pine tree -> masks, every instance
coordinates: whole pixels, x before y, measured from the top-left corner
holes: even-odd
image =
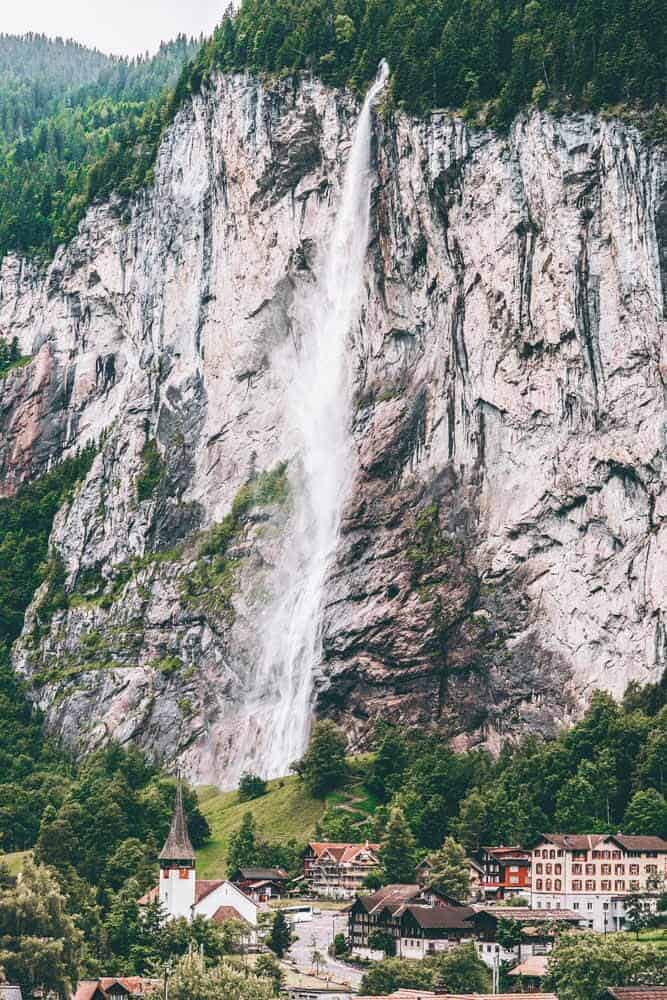
[[[447,837],[440,850],[429,856],[430,867],[429,881],[432,886],[444,894],[460,901],[468,900],[470,893],[470,866],[465,854],[464,848],[451,837]]]
[[[416,864],[416,848],[415,841],[404,814],[400,808],[396,807],[391,810],[385,833],[382,839],[379,857],[382,871],[383,879],[386,884],[395,883],[414,883]]]
[[[274,918],[270,934],[266,940],[268,946],[278,958],[282,958],[292,943],[292,934],[287,920],[283,911],[279,909]]]
[[[244,814],[239,830],[231,837],[227,857],[228,870],[230,878],[236,878],[241,868],[252,865],[255,860],[257,851],[255,819],[249,810]]]

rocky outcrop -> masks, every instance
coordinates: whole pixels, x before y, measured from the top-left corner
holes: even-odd
[[[594,686],[621,694],[628,681],[658,678],[666,659],[665,323],[667,182],[664,156],[622,123],[585,116],[557,120],[538,112],[517,120],[507,137],[472,130],[444,113],[419,122],[403,116],[375,119],[375,182],[362,314],[348,347],[355,385],[354,434],[359,464],[327,590],[315,708],[346,723],[352,744],[362,745],[376,717],[441,727],[460,745],[483,741],[492,746],[525,730],[547,731],[580,711]],[[309,80],[266,87],[248,77],[219,78],[211,92],[180,113],[160,149],[154,189],[133,203],[95,206],[47,270],[7,257],[0,276],[0,329],[35,359],[0,382],[0,480],[4,494],[92,440],[100,446],[90,474],[54,526],[51,551],[65,571],[68,602],[45,621],[37,593],[13,657],[53,731],[81,750],[111,737],[135,741],[202,781],[226,782],[249,716],[248,694],[281,545],[289,531],[295,457],[285,423],[286,396],[295,368],[299,305],[330,235],[357,106],[352,98]]]

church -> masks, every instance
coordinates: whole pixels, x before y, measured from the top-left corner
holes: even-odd
[[[170,829],[165,843],[159,855],[159,883],[139,900],[139,905],[145,905],[159,898],[168,919],[185,918],[190,921],[199,916],[220,923],[230,920],[238,920],[256,928],[258,921],[258,905],[240,889],[227,880],[196,879],[196,856],[189,837],[183,805],[180,782],[177,787],[175,806]]]

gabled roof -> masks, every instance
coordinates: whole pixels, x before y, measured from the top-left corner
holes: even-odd
[[[514,977],[525,976],[523,977],[541,978],[545,977],[547,972],[548,956],[533,955],[526,958],[523,962],[512,969],[508,973],[509,976]]]
[[[467,994],[448,994],[436,993],[425,990],[400,989],[386,996],[369,995],[358,996],[355,1000],[488,1000],[488,995],[465,993]],[[528,995],[531,1000],[559,1000],[554,993],[532,993]],[[527,1000],[527,995],[523,993],[504,993],[501,1000]]]
[[[176,861],[195,860],[195,853],[190,840],[183,806],[181,785],[179,781],[177,785],[174,811],[170,830],[163,848],[159,855],[159,860]]]
[[[423,889],[417,884],[390,884],[369,895],[359,896],[357,900],[368,913],[376,912],[387,906],[391,912],[400,906],[418,898],[422,895]]]
[[[280,868],[246,867],[248,868],[240,868],[240,880],[246,881],[275,880],[279,881],[289,879],[288,872]]]
[[[420,927],[426,929],[458,929],[471,930],[470,918],[474,916],[475,912],[471,907],[459,906],[455,907],[449,906],[428,906],[416,904],[409,904],[403,908],[402,913],[409,913]]]
[[[214,923],[218,924],[222,924],[230,920],[238,921],[247,924],[247,922],[235,907],[226,905],[218,908],[211,918]]]
[[[223,884],[224,880],[221,879],[217,880],[196,880],[195,887],[195,906],[221,885]]]
[[[143,996],[153,992],[161,986],[161,981],[156,979],[149,979],[141,977],[134,976],[130,977],[104,977],[94,980],[83,980],[79,982],[77,990],[72,1000],[91,1000],[98,991],[105,997],[117,983],[132,996]]]
[[[545,841],[566,850],[593,850],[602,840],[606,839],[606,835],[600,834],[581,835],[577,834],[543,834],[534,839],[535,844]]]
[[[367,843],[311,842],[308,846],[319,860],[325,855],[329,856],[337,863],[342,863],[349,862],[357,858],[359,854],[368,852],[376,854],[380,848],[380,844]]]
[[[604,838],[617,844],[627,851],[667,852],[667,842],[662,837],[656,836],[642,836],[626,835],[620,833]]]

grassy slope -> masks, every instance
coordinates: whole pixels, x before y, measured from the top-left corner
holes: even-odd
[[[315,825],[324,812],[324,803],[313,799],[303,790],[295,776],[269,782],[269,790],[266,795],[248,802],[240,802],[237,791],[221,792],[217,788],[208,786],[198,789],[200,806],[210,825],[213,835],[211,841],[197,853],[197,873],[200,878],[224,876],[226,867],[226,855],[231,835],[239,828],[244,813],[249,810],[254,816],[259,835],[274,842],[284,842],[294,839],[305,842],[314,835]]]
[[[27,858],[31,857],[33,851],[25,851],[21,852],[18,852],[6,854],[0,854],[0,862],[7,865],[11,874],[16,875],[20,873]]]

